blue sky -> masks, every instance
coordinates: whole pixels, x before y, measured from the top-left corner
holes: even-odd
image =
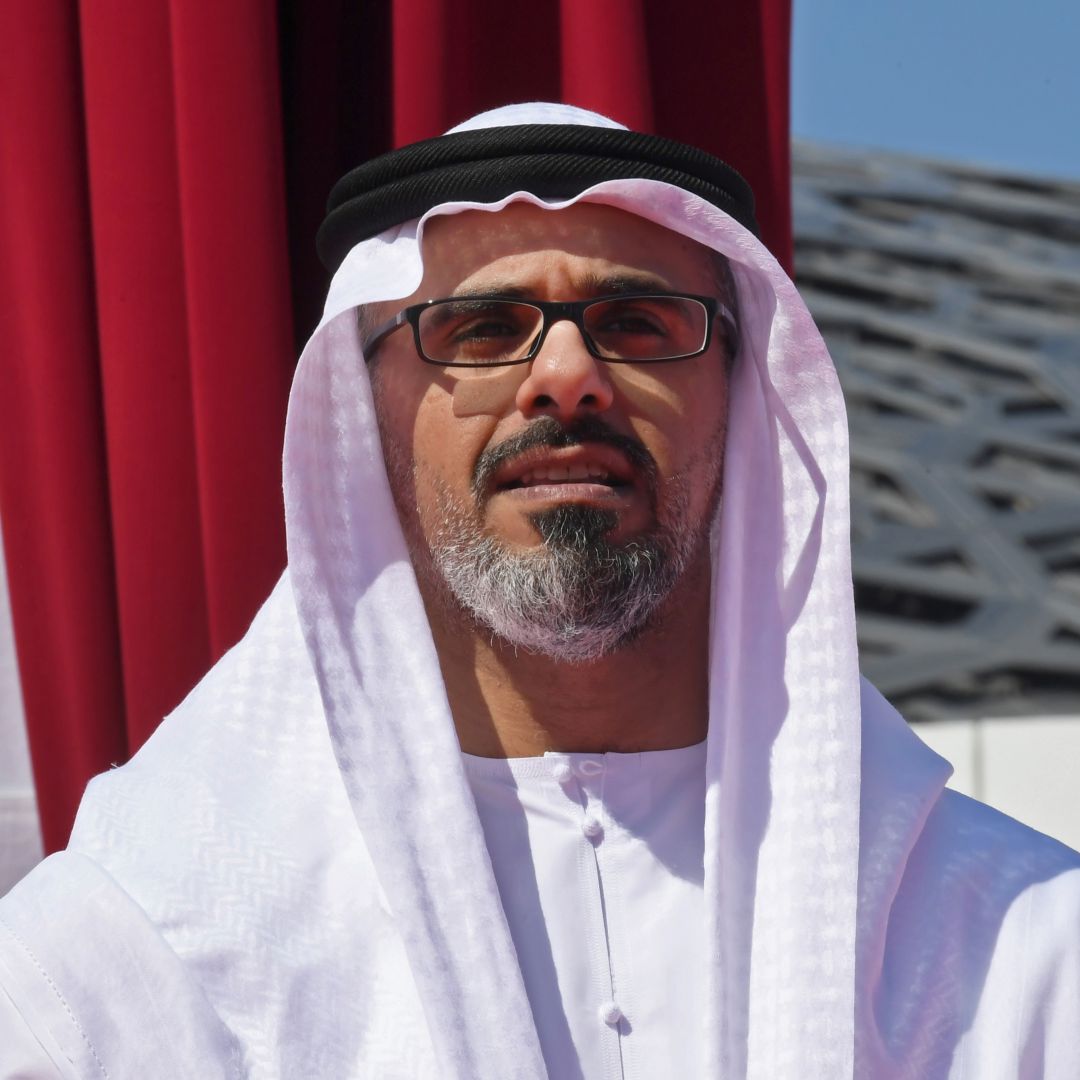
[[[1080,0],[793,0],[792,125],[794,135],[842,145],[882,148],[1000,167],[1008,170],[1080,179]]]

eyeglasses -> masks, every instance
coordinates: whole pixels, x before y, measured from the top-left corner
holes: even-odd
[[[405,308],[376,330],[363,349],[368,357],[385,338],[407,323],[413,328],[416,350],[423,361],[441,366],[478,368],[526,363],[538,354],[551,327],[558,321],[571,320],[579,330],[590,355],[610,363],[654,363],[685,359],[702,354],[709,346],[714,318],[720,314],[730,341],[734,336],[735,321],[729,309],[713,297],[663,293],[610,296],[571,302],[526,301],[496,297],[454,297],[427,301]]]

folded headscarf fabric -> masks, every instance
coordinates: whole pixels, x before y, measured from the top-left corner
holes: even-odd
[[[567,199],[602,181],[625,178],[646,178],[676,185],[716,205],[757,235],[752,190],[735,170],[710,154],[679,142],[624,129],[576,124],[514,124],[505,126],[459,131],[391,151],[352,170],[334,186],[328,201],[328,215],[318,233],[318,249],[325,265],[335,271],[350,248],[394,225],[416,217],[439,204],[453,201],[492,202],[523,189],[545,199]]]
[[[435,650],[388,485],[357,327],[356,305],[411,295],[421,281],[424,226],[434,216],[528,202],[551,211],[582,200],[606,203],[651,220],[728,256],[739,293],[743,335],[732,383],[722,511],[714,528],[705,850],[707,994],[701,1005],[707,1075],[732,1079],[1073,1077],[1080,1073],[1080,855],[944,788],[949,770],[858,675],[848,537],[847,429],[842,395],[824,343],[791,281],[753,234],[720,207],[683,186],[643,177],[605,179],[561,201],[523,187],[491,201],[445,201],[350,248],[334,276],[322,321],[303,352],[291,396],[284,461],[289,570],[242,641],[208,675],[129,764],[91,783],[68,851],[48,860],[0,904],[0,984],[31,1028],[46,1033],[80,1076],[420,1077],[541,1080],[546,1069],[461,758]],[[571,107],[526,104],[475,117],[464,129],[526,124],[613,125]]]

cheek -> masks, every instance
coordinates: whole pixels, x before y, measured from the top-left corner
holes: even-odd
[[[634,430],[656,459],[661,476],[668,477],[681,472],[689,463],[698,463],[707,449],[716,443],[718,431],[723,428],[726,414],[726,375],[715,359],[708,359],[704,364],[694,359],[676,367],[651,369],[646,367],[612,366],[617,388]]]
[[[448,396],[432,384],[430,378],[423,381],[405,376],[406,368],[390,368],[388,360],[384,360],[382,369],[373,373],[372,388],[384,458],[392,487],[401,510],[410,510],[423,502],[422,489],[425,485],[425,475],[430,478],[432,465],[438,462],[434,451],[439,445],[444,424],[441,418]]]
[[[629,415],[633,418],[640,418],[654,425],[674,427],[683,422],[687,412],[688,404],[682,389],[643,366],[623,365],[608,365],[613,384]]]
[[[453,412],[456,417],[465,418],[481,416],[498,417],[504,416],[513,408],[518,389],[529,375],[530,364],[519,364],[506,367],[495,368],[490,371],[474,371],[466,373],[450,371],[444,375],[451,395]]]
[[[380,425],[396,433],[410,432],[407,441],[417,465],[442,474],[456,445],[488,437],[498,420],[512,407],[518,388],[528,375],[528,364],[483,371],[460,372],[449,369],[425,369],[423,380],[385,377],[378,382],[376,396],[380,413]],[[403,434],[395,440],[404,444],[407,438]]]
[[[430,508],[443,492],[448,492],[458,501],[470,498],[474,463],[490,438],[495,425],[494,419],[482,413],[463,414],[458,406],[456,389],[445,385],[430,386],[416,411],[412,433],[412,455],[415,466],[419,501]]]

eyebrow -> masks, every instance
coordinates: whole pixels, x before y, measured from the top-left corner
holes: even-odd
[[[607,275],[588,272],[577,283],[577,287],[587,295],[598,297],[602,296],[671,291],[671,286],[664,278],[646,271],[630,271]],[[526,300],[535,299],[536,290],[527,286],[494,282],[474,288],[466,288],[454,293],[454,298],[477,300],[502,298]]]
[[[628,294],[629,293],[666,292],[671,291],[671,284],[660,276],[646,271],[627,271],[609,275],[589,273],[583,278],[581,285],[585,291],[595,296]]]

